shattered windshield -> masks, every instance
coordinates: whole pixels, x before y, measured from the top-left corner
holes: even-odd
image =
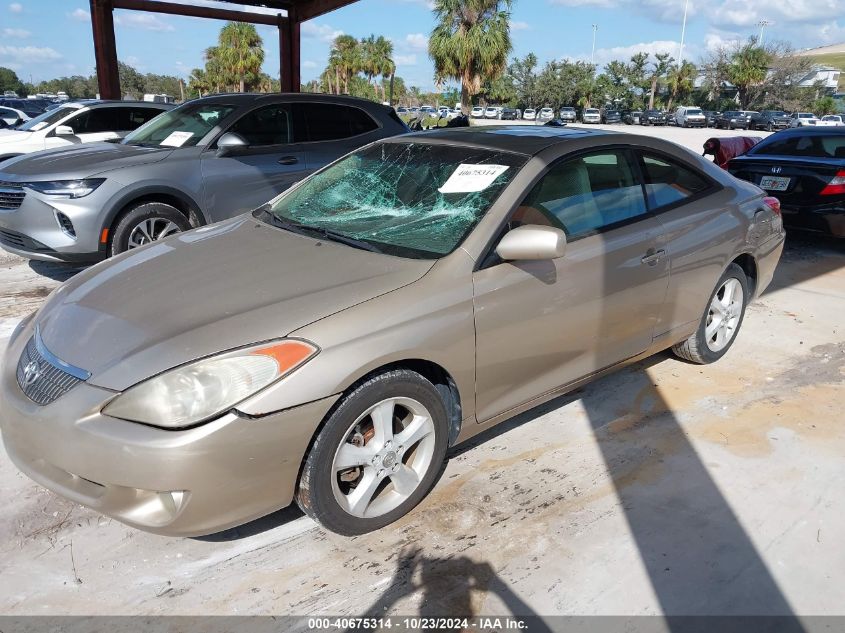
[[[382,143],[359,150],[312,177],[271,204],[269,212],[283,228],[321,230],[329,240],[333,235],[348,244],[354,240],[380,252],[406,257],[426,259],[439,258],[453,251],[474,227],[496,198],[528,159],[525,155],[450,145],[410,143]]]

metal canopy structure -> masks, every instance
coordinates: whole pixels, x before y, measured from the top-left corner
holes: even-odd
[[[209,6],[207,2],[188,3],[184,4],[157,0],[89,0],[95,53],[97,75],[100,97],[104,99],[122,99],[119,80],[113,13],[114,9],[123,9],[276,26],[279,34],[281,91],[286,92],[298,92],[300,85],[300,23],[353,3],[358,0],[216,0],[222,7],[226,4],[275,10],[276,15]]]

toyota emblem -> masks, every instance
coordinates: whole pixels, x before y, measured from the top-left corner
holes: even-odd
[[[38,362],[34,360],[26,365],[23,372],[24,386],[28,387],[34,384],[41,376],[42,371]]]
[[[779,166],[775,166],[771,168],[771,172],[774,174],[778,174],[781,173],[782,169],[783,168]]]

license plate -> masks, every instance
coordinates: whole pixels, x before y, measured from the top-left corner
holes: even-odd
[[[759,186],[763,189],[771,191],[786,191],[790,182],[790,177],[785,177],[765,176],[761,178]]]

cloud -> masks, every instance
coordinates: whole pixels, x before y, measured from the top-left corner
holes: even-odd
[[[655,40],[657,41],[638,43],[633,45],[604,48],[597,48],[595,52],[595,63],[600,68],[612,60],[628,61],[634,54],[644,52],[652,55],[659,53],[668,53],[677,59],[679,50],[679,42],[668,40]],[[684,59],[690,59],[696,54],[697,48],[690,44],[685,43],[684,52]],[[572,59],[590,62],[590,54],[579,54]]]
[[[32,33],[28,30],[16,28],[3,28],[2,31],[2,37],[12,39],[24,39],[28,38]]]
[[[394,55],[394,61],[397,66],[413,66],[417,64],[417,55],[415,54],[403,55]]]
[[[618,6],[622,3],[621,0],[550,0],[553,5],[573,7],[589,7],[612,8]]]
[[[528,30],[532,27],[526,22],[522,21],[510,21],[510,27],[511,31],[515,31]]]
[[[416,4],[424,7],[430,10],[434,8],[434,4],[433,0],[401,0],[402,2],[410,4]]]
[[[81,8],[76,8],[73,12],[66,14],[68,18],[76,21],[83,22],[89,22],[91,18],[90,14],[88,11]]]
[[[302,63],[302,67],[310,69],[317,68],[318,64],[314,61],[310,60],[304,60]]]
[[[23,6],[21,3],[15,2],[8,5],[8,10],[12,13],[19,14],[23,12]]]
[[[428,51],[428,37],[421,33],[414,33],[406,35],[404,43],[410,50],[419,51]]]
[[[309,21],[301,23],[301,34],[303,37],[317,39],[324,42],[332,42],[337,36],[345,34],[342,30],[336,29],[327,24],[319,24]]]
[[[174,27],[157,16],[151,13],[133,12],[129,12],[122,14],[115,14],[114,19],[115,24],[122,27],[161,32],[168,31],[175,31]]]
[[[235,4],[220,0],[168,0],[177,4],[183,4],[195,6],[200,6],[225,9],[230,10],[235,10],[253,13],[269,15],[276,15],[278,14],[287,15],[287,11],[283,10],[264,7],[240,4]]]
[[[25,46],[14,46],[0,45],[0,65],[18,64],[22,63],[35,64],[54,61],[62,59],[62,55],[52,48],[47,47]]]

